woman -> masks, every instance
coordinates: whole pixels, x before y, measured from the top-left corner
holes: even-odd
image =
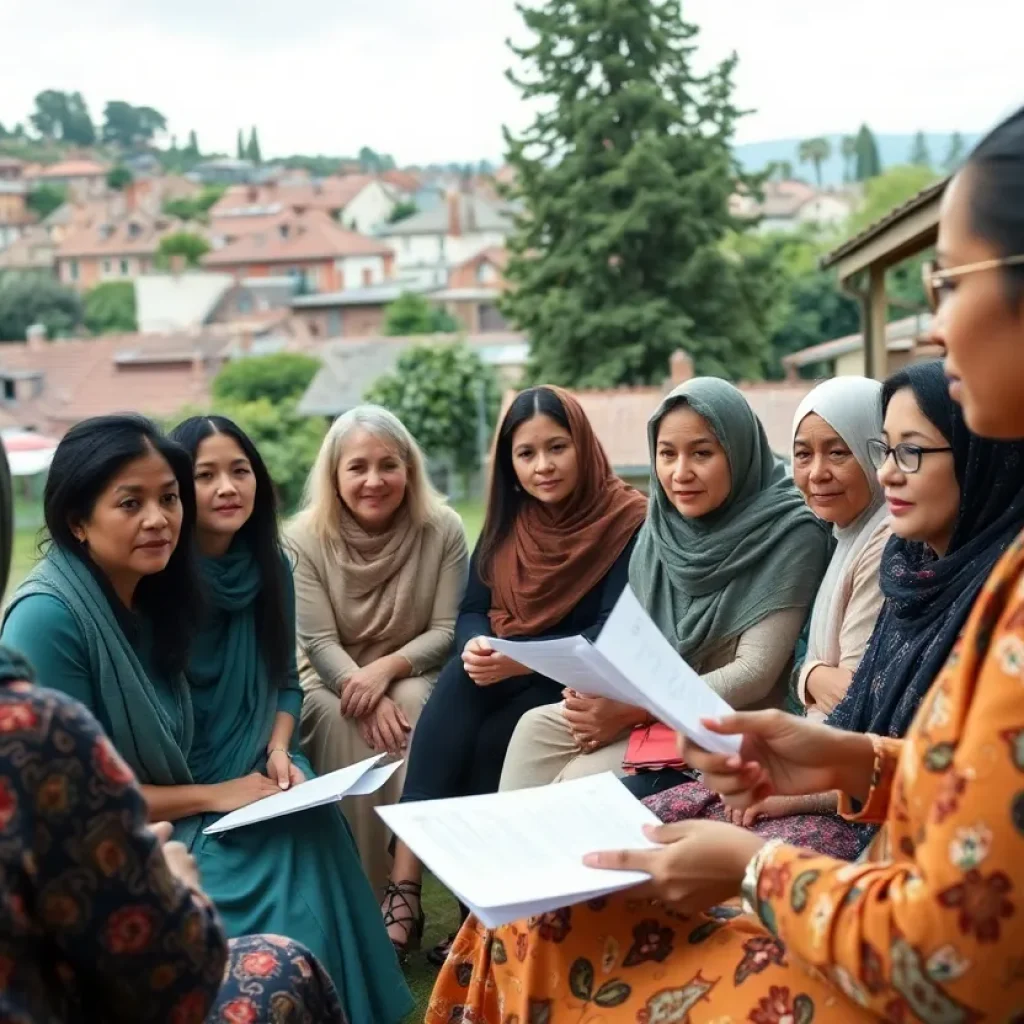
[[[294,554],[299,638],[304,654],[299,668],[305,695],[302,718],[302,744],[318,772],[327,773],[383,752],[402,754],[439,670],[450,655],[458,604],[464,592],[468,555],[462,521],[432,489],[418,444],[392,413],[375,406],[361,406],[339,417],[326,437],[310,477],[305,506],[289,533]],[[405,777],[401,768],[378,794],[349,800],[348,811],[364,868],[379,899],[388,877],[388,836],[375,807],[398,800]]]
[[[695,821],[653,830],[660,849],[595,856],[591,864],[649,871],[654,879],[648,891],[610,899],[601,910],[574,908],[531,930],[520,924],[521,947],[500,935],[505,962],[467,926],[439,983],[431,1019],[450,1019],[445,1007],[501,1004],[509,1016],[530,1002],[552,1024],[579,1019],[581,1008],[601,994],[605,1021],[688,1021],[699,1024],[728,1017],[763,1022],[952,1021],[1019,1019],[1024,917],[1019,907],[1024,871],[1021,853],[1024,714],[1024,537],[1016,538],[976,602],[960,643],[934,682],[904,741],[852,733],[773,711],[732,716],[714,728],[743,738],[739,755],[724,758],[684,743],[684,755],[733,806],[746,807],[772,792],[791,795],[839,789],[849,814],[887,826],[888,848],[855,865],[763,839],[726,823]],[[970,430],[994,439],[1024,438],[1024,108],[982,141],[942,197],[938,246],[942,268],[927,270],[927,289],[939,305],[932,332],[948,351],[946,370]],[[676,914],[704,909],[742,891],[746,914],[719,911],[680,926]],[[562,988],[572,962],[577,997],[566,997]],[[531,977],[516,990],[521,961],[530,963]],[[637,931],[624,960],[618,955],[633,926]],[[579,957],[589,936],[590,960]]]
[[[887,495],[893,534],[881,561],[880,582],[885,604],[862,661],[844,698],[825,720],[832,727],[892,737],[904,736],[920,703],[949,654],[986,579],[1016,533],[1024,526],[1024,496],[1020,472],[1013,469],[1024,459],[1024,447],[984,441],[969,434],[958,408],[949,397],[941,363],[916,365],[894,375],[885,383],[880,404],[885,414],[885,435],[894,446],[905,435],[928,452],[886,460],[888,445],[875,438],[869,444]],[[701,816],[751,825],[765,838],[780,838],[844,859],[856,858],[876,830],[837,819],[838,800],[835,794],[770,798],[741,812],[728,813],[717,796],[699,782],[675,788],[647,803],[667,823]]]
[[[279,542],[277,507],[272,482],[260,454],[246,434],[229,419],[215,416],[186,419],[171,435],[193,458],[201,574],[208,607],[186,667],[195,721],[188,763],[194,785],[214,787],[256,773],[284,789],[313,777],[312,767],[295,748],[302,700],[295,659],[295,599],[291,576]],[[363,875],[351,834],[338,807],[329,806],[211,837],[201,832],[213,819],[207,813],[178,818],[166,812],[197,858],[207,886],[231,934],[267,929],[292,935],[310,947],[332,975],[351,1020],[398,1021],[408,1012],[411,1000],[376,912],[376,900]],[[162,801],[174,800],[173,786],[161,792]]]
[[[568,393],[550,386],[526,390],[513,401],[498,431],[486,519],[471,565],[469,583],[456,626],[456,655],[445,667],[424,710],[412,745],[403,801],[424,800],[496,791],[509,739],[524,711],[560,700],[561,687],[492,649],[487,638],[540,639],[581,633],[595,639],[626,583],[630,551],[645,514],[646,499],[615,476],[580,404]],[[422,937],[421,865],[410,850],[398,841],[393,871],[382,908],[392,939],[401,952],[410,948]]]
[[[827,561],[828,538],[770,448],[762,425],[740,391],[721,379],[699,377],[676,388],[662,403],[647,425],[652,467],[650,511],[630,560],[629,581],[653,620],[703,680],[735,708],[781,705],[797,641]],[[648,727],[646,712],[621,703],[572,693],[563,704],[540,708],[523,716],[510,745],[500,788],[518,789],[610,770],[622,772],[624,758],[647,769],[626,783],[641,796],[656,786],[676,784],[683,777],[679,771],[656,769],[662,755],[648,753],[658,734],[667,738],[670,758],[675,759],[674,740],[666,726]]]
[[[247,1020],[344,1021],[333,986],[314,957],[296,943],[276,936],[252,936],[227,942],[215,911],[202,888],[195,861],[180,842],[169,842],[170,824],[146,825],[147,808],[133,775],[86,708],[62,693],[34,687],[28,663],[8,649],[0,649],[0,907],[0,1019],[14,1021],[198,1023]],[[11,485],[7,462],[0,447],[0,595],[6,582],[12,552]]]

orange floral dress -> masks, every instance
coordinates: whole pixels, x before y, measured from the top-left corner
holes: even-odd
[[[438,982],[425,1020],[431,1024],[475,1021],[490,1024],[852,1024],[863,1021],[1024,1024],[1024,534],[1015,541],[986,584],[958,645],[928,694],[906,739],[876,741],[876,770],[869,798],[852,819],[886,825],[868,856],[854,865],[785,845],[765,852],[757,878],[757,918],[730,904],[688,920],[626,893],[488,931],[472,918],[464,925]]]

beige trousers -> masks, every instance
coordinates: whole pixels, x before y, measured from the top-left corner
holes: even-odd
[[[379,752],[371,750],[364,742],[354,721],[341,716],[339,697],[315,677],[305,682],[301,726],[302,749],[318,774],[326,774],[366,759]],[[344,799],[342,806],[353,833],[365,872],[378,898],[382,897],[391,869],[391,858],[388,852],[390,832],[375,810],[377,806],[397,803],[402,793],[406,771],[404,763],[382,788],[372,795]],[[420,676],[397,681],[388,688],[388,695],[399,706],[414,729],[432,687],[432,681]]]
[[[506,753],[499,789],[503,791],[527,788],[572,780],[612,770],[619,778],[625,775],[622,765],[628,742],[628,736],[590,753],[582,753],[576,745],[563,714],[563,703],[534,708],[521,717]]]

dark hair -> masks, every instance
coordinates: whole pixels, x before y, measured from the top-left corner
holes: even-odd
[[[237,534],[247,542],[259,567],[262,583],[256,611],[258,631],[270,678],[284,684],[294,653],[295,640],[286,609],[286,572],[278,525],[278,507],[275,489],[267,467],[254,443],[238,425],[226,417],[213,415],[189,418],[174,428],[170,436],[186,450],[194,463],[203,440],[219,434],[229,437],[236,442],[251,465],[256,484],[253,512]]]
[[[80,557],[98,573],[117,617],[124,623],[124,615],[104,574],[100,573],[72,531],[72,525],[90,519],[100,496],[124,465],[155,452],[166,460],[178,482],[182,516],[179,540],[164,570],[142,578],[135,591],[135,608],[152,628],[154,661],[160,670],[174,675],[184,670],[200,613],[200,594],[194,548],[196,505],[191,462],[186,452],[162,433],[152,421],[137,414],[117,414],[86,419],[71,428],[58,445],[49,470],[44,491],[44,517],[49,540],[67,553]]]
[[[970,170],[969,208],[972,230],[981,238],[993,245],[1003,258],[1024,255],[1024,106],[1000,124],[979,142],[969,157],[966,165]],[[1004,266],[1003,273],[1009,289],[1009,299],[1016,306],[1024,296],[1024,265]]]
[[[493,457],[492,470],[486,514],[478,547],[477,570],[483,582],[490,584],[490,570],[496,551],[511,529],[524,499],[513,464],[512,451],[513,436],[521,425],[539,415],[549,416],[571,434],[568,417],[561,401],[552,389],[542,386],[528,389],[519,394],[508,409],[500,427]]]
[[[962,411],[949,395],[948,384],[941,361],[928,361],[910,365],[888,377],[883,384],[881,398],[883,419],[895,394],[906,389],[911,390],[922,413],[952,446],[968,433]],[[960,481],[962,467],[957,463],[957,476]]]
[[[9,577],[12,557],[14,524],[13,509],[13,482],[9,463],[4,446],[0,441],[0,602],[3,598]]]

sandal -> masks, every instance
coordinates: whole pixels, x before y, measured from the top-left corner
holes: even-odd
[[[425,913],[422,906],[422,884],[406,881],[395,883],[388,881],[381,907],[383,915],[383,922],[393,946],[400,960],[404,960],[409,953],[420,948],[425,926]],[[398,938],[392,935],[390,929],[395,926],[404,928],[404,938]],[[410,901],[410,897],[415,898],[415,905]]]
[[[447,959],[457,934],[458,933],[450,933],[447,938],[438,944],[426,954],[426,958],[429,963],[439,969],[443,967]]]

